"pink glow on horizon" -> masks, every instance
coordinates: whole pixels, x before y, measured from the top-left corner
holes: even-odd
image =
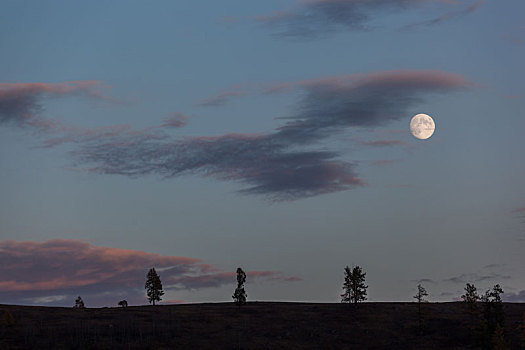
[[[168,256],[137,250],[95,246],[83,241],[72,239],[55,239],[43,242],[26,241],[20,242],[12,240],[0,241],[0,292],[8,293],[34,293],[32,297],[41,297],[45,295],[65,295],[74,290],[74,294],[88,295],[95,293],[111,293],[120,294],[129,292],[131,296],[142,293],[145,274],[150,267],[156,267],[166,289],[194,289],[216,287],[235,282],[235,272],[222,270],[210,264],[203,263],[201,259],[179,256]],[[296,281],[299,277],[285,275],[277,271],[249,271],[248,276],[257,279],[277,279],[283,282]]]

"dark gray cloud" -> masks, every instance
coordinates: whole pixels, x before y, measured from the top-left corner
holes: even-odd
[[[0,124],[8,124],[18,126],[28,126],[44,130],[54,128],[56,124],[51,120],[42,118],[41,113],[43,109],[40,100],[46,98],[53,98],[77,95],[82,95],[94,98],[101,99],[112,100],[113,99],[101,93],[101,83],[97,81],[73,81],[62,83],[0,83]]]
[[[462,284],[475,282],[492,281],[496,282],[503,279],[509,279],[512,277],[508,275],[504,275],[497,273],[481,274],[475,273],[466,273],[451,277],[443,280],[444,282],[448,282]]]
[[[260,194],[268,196],[272,201],[291,200],[332,192],[340,191],[365,184],[356,175],[352,164],[334,160],[336,153],[321,151],[292,151],[287,149],[287,144],[274,141],[271,135],[262,136],[239,134],[231,134],[218,137],[196,137],[182,140],[162,141],[124,137],[85,144],[73,154],[80,164],[94,164],[89,170],[96,173],[136,176],[155,174],[169,178],[184,175],[195,174],[224,180],[237,181],[250,186],[240,191],[247,194]]]
[[[397,71],[377,72],[364,75],[352,75],[311,80],[298,83],[291,86],[302,90],[303,96],[297,108],[297,112],[286,118],[288,123],[279,128],[275,136],[298,143],[308,143],[329,136],[349,127],[372,127],[383,126],[391,122],[409,116],[409,110],[418,104],[423,102],[425,97],[434,93],[443,93],[466,88],[473,86],[464,78],[457,75],[439,71],[427,70],[399,70]],[[289,89],[290,83],[281,84]]]
[[[291,9],[266,16],[260,16],[257,20],[277,29],[279,35],[291,37],[316,37],[325,35],[332,32],[341,31],[360,31],[369,29],[371,21],[381,15],[409,10],[432,4],[439,5],[440,7],[463,6],[467,4],[466,8],[443,14],[436,18],[412,25],[419,26],[437,24],[475,11],[484,1],[478,1],[472,5],[472,1],[428,0],[424,1],[418,0],[304,0],[296,3]]]

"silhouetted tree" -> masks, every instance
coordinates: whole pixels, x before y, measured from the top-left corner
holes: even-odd
[[[147,279],[145,284],[145,288],[147,292],[148,299],[151,304],[152,302],[154,307],[156,301],[161,301],[161,298],[164,293],[159,275],[156,272],[154,268],[151,268],[147,275]]]
[[[342,302],[351,303],[357,304],[359,301],[363,301],[367,299],[367,290],[368,286],[364,283],[366,274],[362,270],[359,266],[355,266],[351,271],[347,265],[344,269],[344,278],[343,289],[344,293],[341,294]]]
[[[83,301],[81,297],[82,296],[78,296],[78,297],[75,301],[74,309],[75,308],[85,308],[84,302]]]
[[[461,296],[464,302],[468,304],[469,306],[475,304],[480,298],[477,292],[476,288],[473,284],[467,283],[465,288],[465,294]]]
[[[492,348],[491,345],[496,346],[498,341],[499,346],[504,346],[503,332],[504,328],[504,315],[501,294],[504,293],[499,284],[496,284],[491,290],[487,290],[481,299],[483,306],[483,319],[480,325],[480,341],[484,348],[488,349]]]
[[[246,280],[246,273],[239,267],[236,272],[237,274],[237,287],[234,292],[233,298],[235,303],[240,307],[242,304],[246,303],[247,295],[244,288],[244,284]]]
[[[469,322],[468,327],[471,333],[472,338],[474,341],[477,337],[477,333],[478,329],[476,320],[478,317],[478,301],[480,300],[480,296],[478,295],[476,287],[473,284],[467,283],[465,288],[465,294],[461,296],[463,302],[466,307],[467,314],[469,315]]]
[[[122,307],[126,307],[128,306],[128,302],[126,300],[122,300],[118,302],[118,305]]]
[[[417,287],[418,289],[417,293],[413,298],[417,299],[418,307],[418,325],[421,332],[422,315],[421,310],[421,304],[428,301],[424,298],[429,295],[428,294],[425,288],[420,284],[419,283]]]
[[[412,298],[415,298],[419,304],[423,302],[427,302],[428,301],[424,298],[429,295],[428,294],[425,288],[420,284],[419,283],[417,287],[418,289],[418,290],[417,294]]]

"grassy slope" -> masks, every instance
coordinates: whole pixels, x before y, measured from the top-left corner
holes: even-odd
[[[362,303],[357,306],[337,304],[251,302],[239,309],[231,303],[143,306],[123,308],[77,309],[70,308],[0,305],[0,320],[6,311],[11,312],[16,324],[8,328],[4,321],[0,321],[0,349],[139,349],[144,348],[167,349],[175,348],[180,349],[342,349],[354,348],[381,349],[468,349],[471,338],[466,325],[469,319],[460,303],[429,303],[423,305],[424,318],[422,333],[418,333],[417,305],[413,303]],[[513,349],[519,348],[518,324],[522,323],[525,312],[525,304],[513,304],[505,303],[505,337]]]

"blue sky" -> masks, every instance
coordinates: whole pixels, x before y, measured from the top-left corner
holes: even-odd
[[[0,288],[0,303],[71,305],[80,293],[88,306],[112,305],[126,296],[132,303],[145,303],[143,279],[151,265],[159,266],[167,291],[165,299],[174,302],[228,301],[235,286],[233,273],[239,265],[248,271],[248,300],[339,301],[344,265],[360,265],[367,274],[370,301],[409,300],[421,279],[434,301],[457,299],[467,281],[484,290],[500,282],[509,300],[525,300],[525,280],[520,273],[525,245],[525,166],[523,160],[524,99],[523,68],[525,37],[520,15],[525,9],[522,1],[315,0],[250,2],[94,1],[4,1],[0,18],[0,258],[5,263]],[[409,134],[410,117],[419,113],[431,114],[436,123],[436,134],[423,142]],[[114,263],[109,277],[101,270]]]

